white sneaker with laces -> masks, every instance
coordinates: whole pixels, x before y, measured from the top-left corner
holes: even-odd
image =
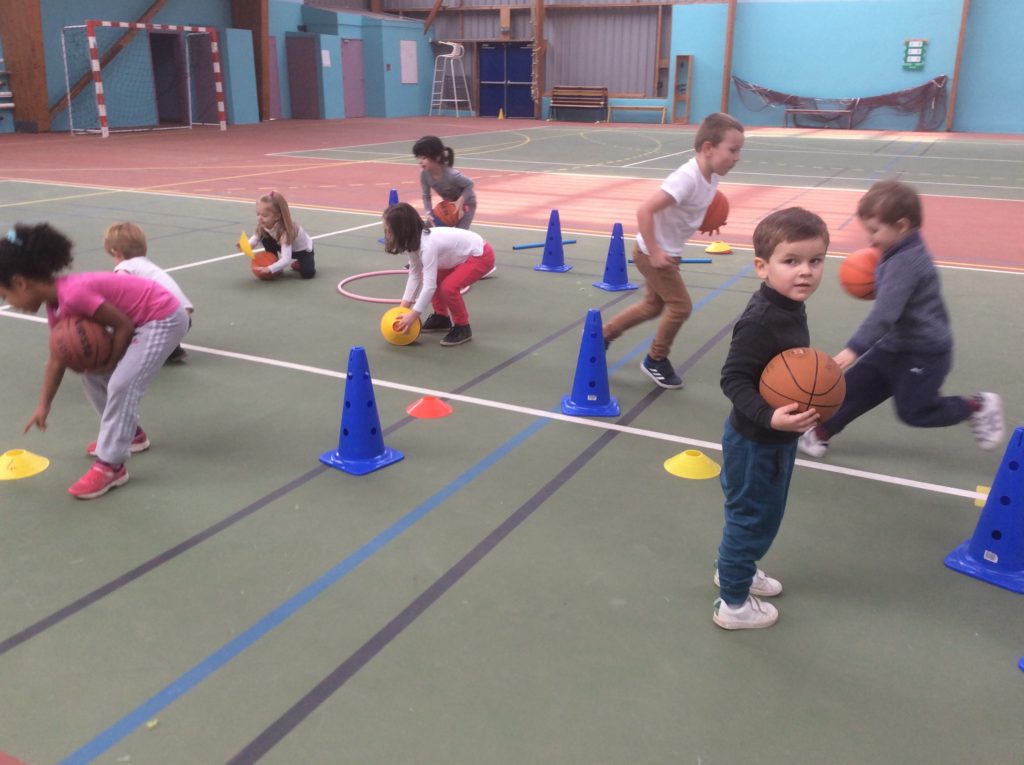
[[[770,627],[777,622],[779,614],[775,606],[763,602],[755,596],[750,595],[744,603],[736,607],[732,607],[720,599],[715,600],[713,619],[714,623],[725,630],[755,629]]]
[[[750,594],[761,597],[773,597],[781,594],[783,590],[782,583],[778,580],[768,576],[764,571],[758,568],[756,572],[749,591]],[[719,587],[720,583],[717,567],[713,578],[714,586]]]
[[[995,393],[987,392],[979,392],[975,397],[981,404],[981,408],[970,416],[968,423],[973,436],[981,449],[991,450],[997,447],[1002,442],[1004,435],[1004,421],[1001,396]]]
[[[798,447],[799,451],[816,458],[821,458],[825,456],[828,448],[829,442],[818,437],[814,427],[800,435],[798,442]]]

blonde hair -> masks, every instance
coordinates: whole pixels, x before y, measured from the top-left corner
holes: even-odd
[[[147,256],[147,243],[145,234],[140,226],[132,222],[126,221],[113,224],[108,227],[104,236],[104,249],[111,253],[115,252],[123,258],[128,259]]]
[[[292,219],[287,201],[278,191],[272,190],[259,198],[259,202],[270,205],[279,220],[272,230],[265,231],[262,226],[257,226],[256,236],[260,236],[264,233],[268,233],[276,240],[282,243],[289,244],[295,240],[296,227]]]

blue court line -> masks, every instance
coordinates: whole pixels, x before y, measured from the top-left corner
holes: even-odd
[[[313,582],[264,616],[250,627],[183,674],[61,761],[61,765],[77,765],[91,762],[145,723],[285,621],[392,541],[550,422],[545,419],[533,423],[410,512],[326,572]],[[705,305],[753,270],[749,264],[694,304],[694,312]]]
[[[308,604],[460,490],[547,424],[549,420],[540,420],[529,426],[375,537],[255,623],[248,629],[224,645],[62,761],[67,765],[90,762],[208,677]]]

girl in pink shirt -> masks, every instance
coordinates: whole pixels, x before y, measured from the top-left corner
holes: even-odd
[[[49,325],[66,316],[84,316],[107,326],[112,338],[112,356],[106,367],[82,375],[87,396],[101,418],[98,439],[86,449],[96,460],[88,472],[67,491],[78,499],[93,499],[128,481],[125,463],[131,453],[147,450],[150,441],[138,425],[140,400],[152,379],[188,330],[188,315],[178,299],[156,282],[127,274],[105,272],[56,275],[72,264],[71,241],[48,224],[29,225],[17,224],[0,242],[0,297],[24,312],[35,313],[45,303]],[[26,433],[33,425],[45,431],[51,404],[66,372],[63,363],[51,353],[46,364],[39,403],[24,429]]]

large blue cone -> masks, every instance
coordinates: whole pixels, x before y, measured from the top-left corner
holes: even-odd
[[[1018,593],[1024,593],[1024,427],[1017,427],[1012,435],[972,538],[961,544],[946,557],[945,564],[955,570]]]
[[[583,331],[577,365],[571,394],[562,398],[561,410],[564,414],[582,416],[618,416],[620,412],[619,405],[616,399],[610,395],[601,316],[599,309],[589,309]]]
[[[540,271],[563,272],[571,270],[572,266],[565,265],[564,260],[563,242],[561,233],[558,209],[553,209],[550,215],[542,261],[541,265],[535,266],[534,270]]]
[[[369,369],[364,348],[355,345],[350,351],[338,447],[336,451],[326,452],[320,456],[320,461],[327,465],[354,475],[363,475],[403,459],[403,454],[384,445]]]
[[[636,285],[628,282],[622,223],[614,223],[613,230],[608,251],[603,280],[592,285],[606,291],[624,291],[637,289]]]

